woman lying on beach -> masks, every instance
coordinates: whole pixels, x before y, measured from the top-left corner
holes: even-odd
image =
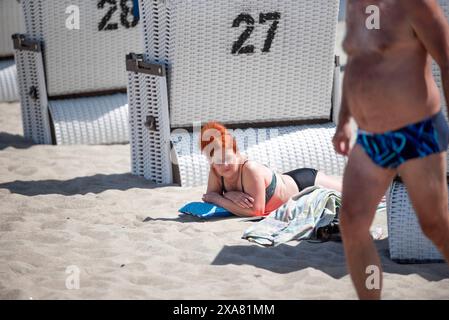
[[[275,210],[288,201],[289,198],[310,186],[317,185],[342,192],[342,178],[329,176],[322,172],[309,168],[300,168],[284,174],[277,173],[266,166],[254,161],[249,160],[238,152],[236,140],[230,134],[224,126],[219,123],[212,122],[207,124],[202,128],[200,142],[201,151],[206,155],[210,164],[207,192],[203,196],[203,201],[222,207],[236,215],[245,217],[258,216],[264,216]]]

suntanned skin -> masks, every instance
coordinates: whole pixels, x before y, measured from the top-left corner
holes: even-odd
[[[449,102],[449,26],[443,13],[436,0],[348,0],[347,11],[347,34],[343,44],[348,57],[343,88],[343,96],[339,122],[333,142],[337,153],[350,156],[343,180],[343,205],[341,211],[341,228],[348,269],[360,299],[380,299],[381,289],[368,290],[365,284],[367,278],[366,267],[376,265],[380,268],[380,260],[369,231],[378,204],[395,175],[399,173],[402,177],[424,232],[435,244],[449,263],[449,228],[448,197],[446,173],[446,152],[408,161],[395,170],[384,169],[374,164],[359,145],[350,150],[351,132],[349,121],[352,116],[362,130],[377,133],[382,133],[400,128],[423,120],[435,114],[440,110],[441,100],[438,89],[431,73],[432,56],[441,68],[445,96]],[[380,7],[380,30],[368,30],[364,24],[368,16],[366,9],[370,4]]]

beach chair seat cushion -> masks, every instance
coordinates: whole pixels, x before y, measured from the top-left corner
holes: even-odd
[[[17,84],[17,73],[15,64],[14,59],[7,59],[5,60],[0,60],[0,102],[8,102],[17,101],[19,97],[18,89]]]
[[[128,118],[128,106],[127,95],[119,93],[118,94],[70,99],[54,100],[49,100],[49,109],[53,122],[56,144],[99,144],[126,143],[129,141]]]

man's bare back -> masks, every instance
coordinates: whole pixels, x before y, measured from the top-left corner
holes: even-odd
[[[380,133],[400,128],[412,123],[416,123],[437,113],[440,108],[440,97],[438,88],[432,76],[432,60],[421,41],[419,40],[405,14],[400,1],[394,0],[349,0],[347,10],[347,34],[343,44],[344,48],[348,55],[348,63],[346,67],[344,85],[344,92],[350,112],[361,129],[375,133]],[[370,5],[376,5],[380,10],[380,29],[368,29],[365,24],[367,17],[366,8]]]

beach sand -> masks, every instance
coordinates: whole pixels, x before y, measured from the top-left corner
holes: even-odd
[[[274,248],[264,248],[241,239],[241,235],[252,222],[240,218],[203,222],[190,218],[178,219],[177,209],[187,202],[200,201],[204,188],[183,188],[171,186],[157,188],[141,178],[130,175],[130,145],[98,146],[46,146],[34,145],[22,138],[19,103],[0,105],[0,299],[257,299],[355,299],[355,293],[346,270],[342,245],[337,242],[321,243],[293,242]],[[375,241],[381,255],[385,274],[384,299],[449,299],[449,267],[444,264],[412,265],[399,265],[388,259],[388,239]],[[66,281],[73,270],[79,270],[79,289],[67,289]],[[386,232],[386,215],[379,213],[374,223]]]

